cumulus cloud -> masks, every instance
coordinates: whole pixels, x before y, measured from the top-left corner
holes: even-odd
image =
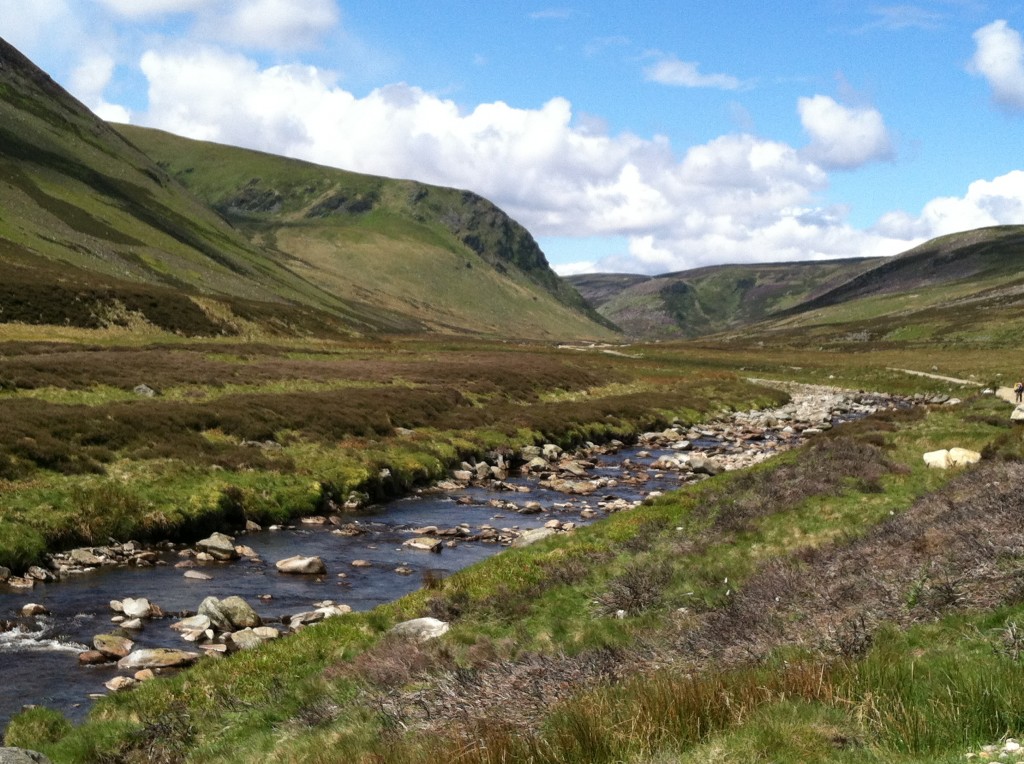
[[[970,71],[983,77],[991,87],[994,100],[1002,106],[1015,110],[1024,110],[1024,42],[1019,32],[1009,26],[1005,20],[998,20],[977,30],[973,36],[977,48],[968,66]]]
[[[809,157],[824,167],[834,169],[851,169],[873,161],[891,159],[893,152],[892,141],[881,114],[876,109],[868,107],[848,107],[823,94],[798,99],[798,110],[803,127],[812,140],[806,151]]]
[[[741,85],[740,80],[732,75],[724,74],[705,74],[700,72],[698,63],[681,60],[675,57],[666,56],[644,69],[645,80],[667,85],[694,88],[715,88],[729,90],[738,89]]]
[[[339,13],[333,0],[251,0],[234,6],[223,19],[213,18],[206,22],[213,36],[244,47],[280,50],[297,50],[313,46],[339,22]]]
[[[1019,224],[1024,221],[1024,171],[1016,170],[990,180],[979,180],[971,183],[963,197],[939,197],[927,203],[916,218],[905,212],[895,212],[885,215],[877,224],[876,231],[883,235],[909,239],[914,238],[922,240],[960,231],[996,225]]]
[[[130,122],[130,113],[122,106],[110,103],[104,99],[103,94],[109,83],[114,72],[115,62],[111,56],[101,52],[84,53],[81,61],[71,74],[69,88],[80,100],[102,119],[125,123]]]
[[[471,189],[495,201],[539,237],[619,236],[629,241],[624,254],[599,261],[594,267],[654,273],[717,262],[791,260],[899,252],[907,243],[893,241],[880,232],[862,233],[845,224],[843,210],[818,208],[814,199],[828,185],[827,171],[804,150],[749,134],[724,135],[676,155],[666,137],[642,138],[629,133],[611,134],[594,120],[578,119],[566,98],[553,98],[537,109],[521,109],[499,101],[464,110],[454,102],[406,84],[388,85],[359,98],[338,85],[333,74],[307,66],[261,67],[247,57],[211,48],[200,51],[146,52],[141,67],[149,82],[149,110],[139,121],[183,135],[249,147],[353,170]]]

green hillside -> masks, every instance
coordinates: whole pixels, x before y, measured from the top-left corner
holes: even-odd
[[[291,270],[318,283],[330,293],[412,317],[430,329],[518,335],[523,327],[533,325],[544,335],[557,336],[611,334],[590,321],[603,321],[572,288],[555,275],[530,233],[488,201],[470,192],[349,172],[243,149],[185,139],[155,130],[123,126],[121,132],[255,243],[269,250]]]
[[[693,270],[650,277],[632,275],[600,274],[573,276],[568,279],[600,312],[629,335],[640,338],[694,338],[749,324],[789,308],[845,282],[879,261],[866,258],[817,262],[711,266]]]
[[[963,232],[937,238],[900,255],[884,261],[847,282],[745,330],[743,337],[733,336],[733,341],[755,341],[831,346],[895,345],[940,346],[1017,347],[1024,327],[1024,226],[1001,226]]]
[[[0,322],[98,328],[115,327],[192,335],[280,334],[331,335],[372,332],[418,332],[426,329],[533,337],[609,337],[609,330],[594,323],[580,297],[557,278],[528,233],[487,202],[467,192],[398,183],[227,149],[131,131],[133,141],[169,147],[185,162],[193,145],[206,168],[217,172],[195,185],[198,192],[219,188],[221,210],[213,210],[119,132],[97,118],[12,47],[0,39]],[[263,194],[273,192],[249,166],[255,161],[322,193],[300,212],[294,189],[275,226]],[[365,204],[345,255],[339,254],[334,222],[340,213],[353,214]],[[413,194],[414,215],[390,205]],[[201,173],[178,168],[188,181]],[[230,168],[248,174],[230,178]]]

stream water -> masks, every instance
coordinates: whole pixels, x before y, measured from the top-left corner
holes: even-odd
[[[110,600],[144,596],[167,612],[194,611],[205,597],[239,595],[248,601],[265,620],[311,610],[314,604],[329,599],[362,611],[419,589],[427,571],[444,576],[503,550],[503,546],[492,543],[457,541],[439,554],[402,547],[412,528],[433,525],[446,529],[465,523],[475,530],[481,526],[535,528],[552,519],[586,523],[579,513],[586,508],[598,510],[595,519],[605,516],[598,503],[619,498],[631,503],[653,492],[679,488],[681,474],[647,469],[665,451],[626,449],[616,454],[593,457],[597,464],[587,477],[622,477],[615,486],[586,497],[565,495],[541,488],[528,478],[511,478],[510,483],[531,486],[529,494],[470,487],[446,493],[427,493],[400,499],[351,516],[366,532],[352,538],[333,534],[331,526],[304,526],[245,534],[236,541],[252,547],[262,560],[204,564],[196,568],[212,577],[209,581],[184,578],[174,551],[163,553],[164,565],[146,568],[131,567],[103,568],[23,591],[0,584],[0,620],[12,628],[0,632],[0,674],[4,687],[0,697],[0,730],[24,705],[44,705],[58,710],[74,721],[88,713],[91,695],[105,693],[104,683],[120,673],[116,663],[80,667],[77,654],[90,647],[94,634],[119,632],[111,620]],[[148,620],[142,630],[128,633],[138,647],[167,647],[195,649],[169,628],[176,618]],[[274,568],[274,561],[295,555],[321,556],[329,572],[324,576],[282,575]],[[545,511],[527,516],[492,506],[491,501],[539,501]],[[27,603],[45,604],[51,615],[23,617],[20,610]],[[405,576],[394,572],[400,565],[414,570]],[[371,562],[370,567],[352,567],[356,559]]]

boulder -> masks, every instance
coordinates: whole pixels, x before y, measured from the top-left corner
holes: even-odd
[[[443,542],[439,539],[427,536],[420,536],[405,540],[401,546],[405,547],[437,553],[441,552],[443,548]]]
[[[7,582],[11,577],[11,572],[9,568],[0,565],[0,583]]]
[[[166,668],[187,666],[193,664],[201,657],[200,653],[164,648],[153,648],[136,650],[118,661],[119,668],[132,670],[148,668]]]
[[[232,633],[230,639],[232,644],[236,649],[243,650],[248,650],[256,648],[264,642],[251,628],[246,628]]]
[[[424,642],[441,636],[449,630],[449,624],[436,618],[425,617],[402,622],[391,628],[390,633],[410,638],[418,642]]]
[[[977,463],[981,460],[981,455],[979,452],[958,447],[949,449],[949,457],[950,463],[954,466],[965,466]]]
[[[232,626],[236,629],[254,628],[262,625],[262,620],[255,610],[240,596],[235,595],[223,599],[220,603],[222,609],[227,615]]]
[[[227,561],[239,558],[236,551],[233,538],[221,533],[213,533],[211,536],[196,543],[196,548],[210,555],[214,560],[221,561]]]
[[[527,546],[557,534],[558,531],[553,528],[544,527],[528,530],[526,531],[512,542],[512,547],[522,547]]]
[[[198,631],[203,632],[211,628],[212,622],[209,616],[202,614],[186,618],[171,625],[170,628],[175,631],[184,632]]]
[[[93,637],[93,644],[94,648],[108,658],[115,659],[125,658],[131,652],[134,646],[134,642],[126,637],[110,634],[100,634]]]
[[[1024,421],[1024,404],[1020,405],[1017,405],[1011,413],[1010,417],[1011,421]]]
[[[326,567],[320,557],[293,556],[279,561],[275,564],[277,569],[280,573],[307,575],[321,575],[326,573]]]
[[[923,461],[928,467],[938,469],[948,469],[951,465],[948,449],[946,449],[923,453]]]
[[[104,560],[88,549],[76,548],[71,551],[70,558],[75,563],[86,566],[98,566],[103,564]]]
[[[212,580],[213,577],[200,571],[190,569],[185,571],[183,577],[188,579],[206,581]]]
[[[49,615],[50,613],[49,609],[44,605],[36,603],[28,603],[21,608],[21,615],[27,617],[42,615]]]
[[[153,616],[153,607],[149,600],[145,598],[125,598],[120,602],[121,608],[117,611],[122,613],[129,618],[147,618]]]
[[[137,683],[134,678],[125,676],[116,676],[104,683],[104,685],[107,689],[113,692],[119,692],[131,688]]]
[[[98,650],[87,650],[78,654],[78,663],[83,666],[96,665],[109,662],[111,659]]]

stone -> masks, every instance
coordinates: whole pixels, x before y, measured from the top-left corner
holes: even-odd
[[[527,530],[512,542],[512,547],[522,547],[530,545],[557,534],[559,532],[552,528],[543,527],[535,529]]]
[[[452,474],[453,479],[463,483],[467,483],[471,481],[474,475],[474,473],[468,470],[454,470]]]
[[[78,663],[83,666],[104,664],[113,660],[98,650],[86,650],[78,654]]]
[[[170,629],[181,632],[198,631],[203,632],[212,627],[212,622],[209,616],[202,614],[186,618],[171,625]]]
[[[250,533],[254,532],[258,532],[262,531],[262,526],[259,524],[251,520],[246,520],[245,526],[245,530]]]
[[[134,642],[126,637],[112,634],[100,634],[93,637],[93,644],[94,648],[105,656],[112,659],[119,659],[128,655],[132,650],[134,646]]]
[[[27,749],[16,747],[0,747],[0,764],[52,764],[51,760],[41,753]]]
[[[138,385],[133,388],[133,391],[137,396],[150,398],[154,397],[158,394],[154,389],[143,383]]]
[[[156,678],[155,672],[151,669],[142,669],[134,673],[133,677],[136,681],[141,682],[149,681]]]
[[[402,622],[393,627],[389,633],[410,638],[418,642],[424,642],[441,636],[449,630],[449,624],[436,618],[425,617]]]
[[[235,548],[233,538],[221,533],[213,533],[211,536],[196,543],[196,548],[209,555],[215,560],[220,561],[227,561],[239,558]]]
[[[36,603],[28,603],[21,608],[21,615],[27,617],[43,615],[49,615],[50,613],[49,609],[44,605]]]
[[[148,599],[144,598],[126,598],[121,601],[121,609],[115,612],[121,612],[126,616],[130,618],[149,618],[153,613],[152,605]]]
[[[191,569],[188,569],[183,575],[184,578],[195,580],[206,581],[213,580],[212,576],[203,572]]]
[[[226,614],[232,626],[237,629],[253,628],[262,625],[262,620],[256,611],[240,596],[232,595],[220,601],[221,608]]]
[[[264,641],[250,628],[232,632],[230,639],[232,644],[236,649],[245,650],[253,649],[261,645]]]
[[[407,566],[400,566],[395,568],[394,572],[400,575],[411,575],[416,572],[414,569]]]
[[[152,648],[136,650],[118,661],[119,668],[132,670],[147,668],[155,669],[187,666],[193,664],[201,657],[201,653],[165,648]]]
[[[1011,421],[1024,421],[1024,404],[1015,407],[1010,416]]]
[[[139,618],[132,618],[122,621],[120,625],[123,629],[130,630],[135,630],[135,631],[143,629],[143,621]]]
[[[442,551],[443,545],[442,540],[427,536],[419,536],[404,541],[402,545],[404,547],[438,553]]]
[[[326,567],[321,558],[316,556],[311,557],[301,556],[294,556],[278,561],[275,566],[279,572],[288,574],[309,575],[321,575],[326,573]]]
[[[982,458],[979,452],[958,447],[949,449],[949,460],[952,466],[966,466],[972,464],[978,463]]]
[[[252,629],[252,632],[258,636],[261,640],[266,641],[279,638],[281,632],[277,629],[270,626],[260,626]]]
[[[363,568],[372,567],[373,563],[370,561],[363,559],[356,559],[351,562],[351,567]]]
[[[923,461],[929,468],[942,469],[948,469],[951,465],[949,457],[949,451],[946,449],[923,453]]]
[[[137,683],[134,678],[125,676],[117,676],[105,682],[104,686],[113,692],[119,692],[131,688]]]
[[[0,583],[7,582],[11,577],[11,572],[9,568],[0,565]]]
[[[88,566],[98,566],[103,564],[104,560],[90,550],[79,548],[71,550],[70,559],[77,564]]]

